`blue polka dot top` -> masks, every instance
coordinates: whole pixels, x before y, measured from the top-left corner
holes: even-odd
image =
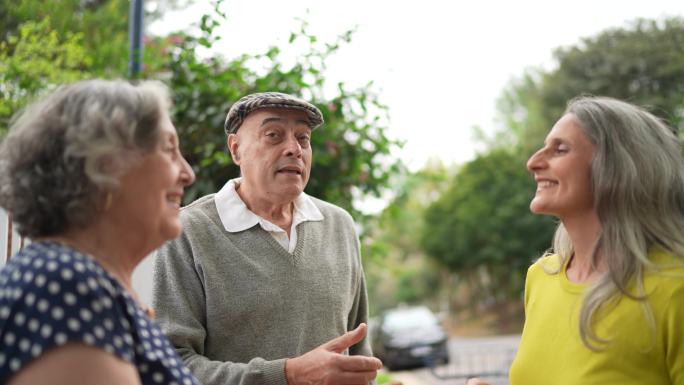
[[[155,322],[149,319],[122,286],[93,259],[69,247],[52,242],[32,242],[12,257],[9,263],[0,270],[0,383],[6,383],[10,377],[47,351],[72,341],[100,348],[134,365],[137,369],[143,384],[199,385]]]

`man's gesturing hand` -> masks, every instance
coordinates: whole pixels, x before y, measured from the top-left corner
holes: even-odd
[[[285,371],[287,379],[289,385],[366,385],[377,376],[377,370],[382,367],[382,363],[377,358],[357,355],[351,356],[342,354],[345,350],[359,342],[365,337],[367,330],[367,324],[360,324],[356,329],[348,332],[343,335],[331,340],[299,357],[288,359],[285,364]]]

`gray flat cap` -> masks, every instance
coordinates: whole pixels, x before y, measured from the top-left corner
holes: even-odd
[[[226,134],[236,133],[239,128],[248,114],[258,109],[269,108],[274,108],[293,109],[306,112],[308,116],[310,126],[313,130],[323,124],[323,119],[321,111],[314,105],[303,100],[287,94],[275,92],[265,92],[263,93],[256,93],[245,96],[232,105],[227,115],[224,126]]]

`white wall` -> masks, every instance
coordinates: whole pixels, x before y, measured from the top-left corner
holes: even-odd
[[[153,269],[155,254],[153,253],[148,256],[138,265],[133,274],[133,285],[134,289],[146,304],[151,305],[151,301]]]
[[[8,229],[8,217],[6,211],[0,208],[0,266],[4,265],[8,256],[6,255],[7,251]],[[12,254],[19,250],[21,239],[17,232],[13,230],[12,247]]]
[[[141,262],[134,272],[133,277],[133,284],[134,288],[145,302],[149,304],[151,300],[152,282],[152,271],[154,256],[153,253]],[[6,211],[0,209],[0,267],[4,265],[7,258],[6,254],[7,246],[8,217]],[[19,235],[14,230],[12,245],[12,253],[19,250],[21,239]]]

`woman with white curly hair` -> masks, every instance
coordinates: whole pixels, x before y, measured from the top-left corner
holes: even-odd
[[[131,284],[132,271],[141,260],[166,241],[180,235],[179,211],[184,188],[194,182],[194,173],[181,154],[177,135],[168,113],[170,102],[167,89],[158,82],[144,82],[134,85],[121,81],[89,80],[62,87],[42,100],[29,106],[15,121],[0,146],[0,205],[11,213],[20,234],[33,241],[12,257],[0,273],[0,384],[198,384],[155,323],[150,321],[151,311],[140,301]]]

